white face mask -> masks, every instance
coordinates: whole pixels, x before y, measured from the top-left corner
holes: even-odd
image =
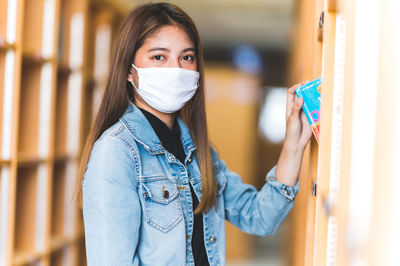
[[[199,72],[176,67],[162,67],[142,68],[138,68],[133,64],[131,65],[137,70],[138,76],[138,88],[133,84],[141,97],[151,106],[160,112],[171,113],[178,111],[184,106],[184,104],[192,98],[198,88]]]

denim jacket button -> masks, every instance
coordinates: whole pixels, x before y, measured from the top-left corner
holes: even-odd
[[[169,197],[169,191],[167,190],[163,190],[163,197],[166,199],[170,198]]]
[[[189,163],[193,160],[192,159],[190,156],[187,161],[187,163]]]
[[[216,242],[216,237],[210,236],[209,238],[209,242],[212,243]]]

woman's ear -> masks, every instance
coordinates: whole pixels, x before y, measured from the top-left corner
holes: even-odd
[[[137,83],[138,85],[137,71],[131,66],[130,70],[128,74],[127,80],[132,83],[136,85]]]
[[[133,76],[134,70],[132,66],[131,67],[128,74],[127,79],[129,82],[133,83]]]

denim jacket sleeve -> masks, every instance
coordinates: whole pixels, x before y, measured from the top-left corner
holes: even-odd
[[[92,150],[91,156],[88,163],[82,185],[83,193],[83,212],[85,235],[87,262],[89,266],[94,265],[98,266],[105,265],[138,265],[139,263],[136,254],[141,217],[141,209],[136,188],[136,176],[132,152],[117,136],[107,135],[96,142]]]
[[[251,185],[243,183],[240,176],[226,167],[226,163],[218,158],[217,154],[212,147],[213,160],[213,164],[217,166],[217,173],[225,175],[226,181],[226,186],[223,192],[225,211],[225,216],[228,221],[246,233],[263,236],[274,234],[293,206],[295,197],[299,189],[299,179],[294,186],[288,186],[276,180],[275,171],[276,165],[268,172],[265,178],[266,182],[260,191]]]

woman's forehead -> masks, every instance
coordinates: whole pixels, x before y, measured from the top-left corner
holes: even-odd
[[[162,27],[158,30],[152,34],[144,41],[143,46],[155,46],[169,48],[177,47],[182,48],[179,46],[193,46],[193,43],[184,29],[176,25],[167,25]],[[189,47],[184,47],[187,48]]]

